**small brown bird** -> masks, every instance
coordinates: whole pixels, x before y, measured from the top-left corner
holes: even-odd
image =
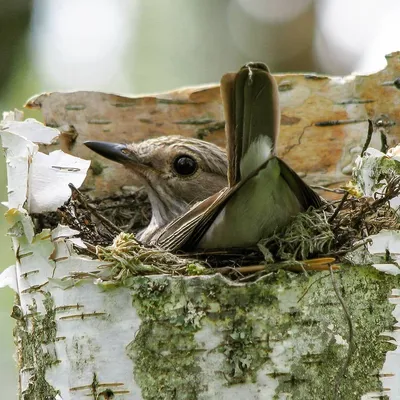
[[[87,147],[106,158],[121,163],[133,173],[135,177],[144,187],[149,197],[152,210],[152,216],[149,226],[142,231],[136,236],[144,243],[149,243],[156,232],[173,220],[187,211],[197,202],[205,199],[227,186],[227,162],[226,153],[216,145],[205,141],[178,136],[169,136],[149,139],[140,143],[123,144],[95,141],[84,142]]]
[[[151,224],[137,237],[145,243],[154,244],[169,251],[254,246],[261,239],[286,226],[296,214],[306,211],[310,206],[317,208],[322,204],[322,200],[286,163],[276,156],[276,143],[279,132],[280,115],[277,84],[265,64],[258,63],[248,63],[237,72],[224,75],[221,81],[221,93],[226,123],[228,167],[225,153],[214,145],[198,140],[173,136],[147,140],[143,143],[126,145],[103,142],[85,142],[87,146],[104,157],[122,163],[139,177],[148,193],[152,208]]]

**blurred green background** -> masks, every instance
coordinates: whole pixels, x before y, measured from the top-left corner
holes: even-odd
[[[82,89],[136,94],[169,90],[177,87],[218,81],[223,73],[229,70],[237,70],[240,65],[251,60],[266,61],[273,72],[310,71],[341,75],[355,71],[367,73],[379,70],[385,66],[384,54],[400,49],[400,25],[396,20],[400,10],[400,3],[396,0],[369,1],[365,0],[231,0],[26,0],[0,0],[0,110],[21,109],[25,101],[34,94],[45,91]],[[12,320],[9,316],[14,296],[10,289],[1,289],[0,294],[0,384],[3,398],[16,399],[17,373],[13,359]],[[0,270],[14,263],[9,240],[5,235],[7,228],[5,221],[0,219]],[[0,199],[6,201],[6,180],[4,158],[0,158]],[[40,113],[29,112],[25,114],[40,119]]]

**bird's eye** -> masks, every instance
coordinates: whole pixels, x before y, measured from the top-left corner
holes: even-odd
[[[196,171],[198,167],[196,160],[195,160],[190,156],[184,155],[180,155],[182,156],[179,156],[174,160],[173,167],[176,173],[182,176],[188,176],[193,175]]]

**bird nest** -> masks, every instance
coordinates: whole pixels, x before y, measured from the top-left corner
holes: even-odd
[[[400,177],[392,177],[375,198],[365,197],[357,197],[350,186],[348,190],[339,190],[342,194],[342,199],[328,202],[319,209],[311,209],[294,217],[292,223],[284,229],[259,242],[257,247],[242,249],[223,249],[176,254],[169,253],[157,248],[150,248],[143,245],[136,239],[134,234],[147,225],[151,215],[151,208],[145,192],[141,189],[127,196],[113,196],[101,199],[91,199],[70,184],[72,194],[70,198],[57,212],[34,217],[37,229],[54,228],[58,222],[79,231],[86,248],[79,251],[111,263],[111,280],[122,281],[136,275],[162,274],[183,275],[209,274],[218,272],[236,279],[245,280],[281,269],[300,271],[307,269],[318,270],[320,264],[314,265],[312,259],[316,257],[323,261],[321,269],[328,269],[327,264],[343,261],[346,254],[360,246],[366,246],[369,236],[377,233],[384,229],[399,229],[399,218],[396,212],[390,205],[390,200],[400,195]]]

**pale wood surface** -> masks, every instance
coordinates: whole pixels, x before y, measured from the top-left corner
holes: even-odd
[[[387,56],[388,66],[383,70],[368,76],[329,77],[306,74],[274,75],[279,85],[282,118],[278,152],[308,183],[317,185],[338,186],[349,179],[353,162],[359,153],[366,138],[369,118],[374,122],[375,130],[371,144],[380,149],[380,131],[385,133],[391,146],[400,142],[400,117],[399,113],[400,93],[400,51]],[[163,135],[177,134],[203,138],[224,147],[224,120],[218,84],[200,87],[190,87],[166,93],[131,97],[95,92],[50,93],[36,96],[28,101],[27,107],[41,109],[46,124],[57,127],[63,132],[62,148],[72,154],[97,160],[96,166],[105,166],[100,175],[90,175],[86,181],[86,186],[95,189],[94,194],[101,196],[111,192],[116,192],[132,183],[129,173],[122,167],[97,156],[81,144],[86,140],[103,140],[125,143]]]

